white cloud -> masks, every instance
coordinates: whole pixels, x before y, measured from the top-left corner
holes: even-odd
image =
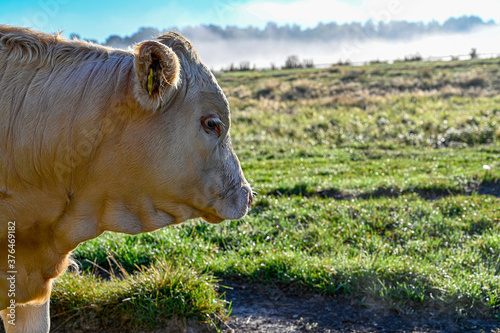
[[[438,1],[434,0],[422,0],[418,1],[404,0],[400,0],[402,10],[399,19],[409,20],[414,21],[418,20],[429,21],[433,19],[437,20],[441,22],[451,17],[458,17],[464,15],[476,15],[481,17],[486,20],[493,19],[498,20],[497,16],[500,11],[500,2],[497,0],[482,0],[466,1],[442,0]]]
[[[241,20],[248,22],[254,21],[253,25],[262,25],[269,21],[273,21],[279,24],[296,23],[305,27],[314,27],[320,22],[329,22],[334,21],[341,23],[356,21],[364,22],[370,19],[377,21],[401,20],[418,21],[429,21],[434,19],[441,22],[453,16],[472,15],[477,15],[486,20],[491,19],[497,20],[497,15],[500,11],[500,2],[496,0],[482,0],[468,1],[442,0],[438,1],[434,0],[365,0],[358,4],[350,4],[340,0],[297,0],[290,2],[262,1],[254,1],[234,7],[237,13]]]
[[[305,26],[315,26],[321,21],[326,22],[335,21],[340,22],[357,21],[361,20],[365,22],[368,18],[367,13],[363,12],[358,6],[354,6],[337,0],[299,0],[290,3],[257,1],[248,3],[240,6],[239,11],[258,18],[262,22],[274,21],[279,24],[294,23]]]

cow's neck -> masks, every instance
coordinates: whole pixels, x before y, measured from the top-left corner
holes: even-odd
[[[74,204],[60,221],[56,225],[55,231],[57,234],[58,247],[64,252],[70,252],[80,243],[94,238],[106,231],[110,231],[131,234],[137,234],[156,230],[177,223],[177,218],[171,214],[157,209],[151,200],[146,197],[135,198],[134,202],[129,200],[131,198],[102,195],[99,193],[95,197],[87,196],[81,200],[76,197]]]

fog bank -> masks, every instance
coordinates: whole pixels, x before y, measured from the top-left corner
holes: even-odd
[[[472,47],[481,55],[500,55],[500,44],[497,39],[500,34],[500,27],[496,26],[459,34],[431,35],[412,40],[382,40],[374,38],[359,38],[354,40],[332,41],[316,41],[312,42],[293,40],[221,39],[207,38],[207,36],[191,37],[192,42],[205,63],[211,68],[217,71],[223,68],[228,68],[232,62],[236,67],[242,62],[249,62],[259,68],[269,68],[273,64],[278,67],[283,66],[287,57],[291,55],[296,55],[303,59],[312,59],[315,65],[326,65],[348,60],[355,64],[376,60],[390,61],[403,58],[408,55],[419,54],[424,58],[433,57],[445,57],[463,55],[468,55]]]

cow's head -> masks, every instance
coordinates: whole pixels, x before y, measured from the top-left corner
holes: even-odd
[[[144,125],[137,136],[142,142],[140,156],[134,163],[143,163],[140,168],[145,171],[140,181],[148,187],[143,190],[149,194],[156,209],[175,217],[175,224],[194,217],[202,217],[208,222],[217,223],[225,219],[237,219],[246,215],[252,200],[252,191],[242,172],[238,158],[233,150],[229,133],[230,127],[230,112],[227,99],[212,74],[202,62],[196,52],[185,38],[176,33],[170,33],[161,37],[156,41],[147,41],[137,45],[135,56],[135,70],[134,97],[147,115],[141,121]]]

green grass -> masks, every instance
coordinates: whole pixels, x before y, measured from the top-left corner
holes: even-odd
[[[470,193],[488,184],[494,179],[500,178],[500,148],[490,148],[480,149],[475,148],[453,149],[429,149],[421,150],[411,149],[401,150],[355,149],[343,149],[329,150],[313,149],[282,154],[278,152],[269,156],[262,154],[251,161],[242,163],[244,169],[252,170],[248,176],[251,182],[257,184],[262,193],[275,194],[279,191],[283,194],[308,195],[324,192],[337,193],[336,197],[344,197],[350,194],[369,196],[374,195],[418,192],[441,196],[456,193]],[[492,170],[484,170],[483,165],[491,166]]]
[[[498,298],[500,262],[500,199],[489,196],[452,196],[430,201],[413,194],[392,198],[381,198],[365,200],[333,201],[327,198],[283,197],[266,196],[261,198],[254,211],[246,221],[233,221],[216,228],[201,222],[191,222],[183,226],[137,237],[108,234],[98,240],[84,244],[77,250],[77,257],[93,257],[107,268],[106,253],[96,249],[107,249],[127,267],[133,268],[135,258],[128,253],[136,253],[145,266],[158,264],[158,254],[147,250],[153,248],[165,254],[163,261],[182,263],[200,272],[210,272],[219,277],[239,277],[254,281],[292,283],[316,290],[334,294],[339,291],[357,298],[369,296],[390,306],[400,308],[408,305],[414,307],[430,305],[452,311],[456,310],[494,314],[500,303]]]
[[[217,327],[230,310],[220,293],[217,280],[234,277],[262,283],[279,283],[329,294],[341,294],[362,305],[373,303],[404,312],[432,309],[459,316],[481,315],[500,318],[500,82],[498,78],[498,59],[460,62],[375,64],[359,67],[344,66],[320,69],[233,73],[220,74],[218,78],[231,103],[233,143],[247,177],[260,193],[249,216],[241,220],[212,225],[197,221],[147,234],[132,236],[109,233],[79,246],[74,254],[84,272],[82,276],[68,274],[59,281],[52,297],[54,316],[79,318],[79,322],[98,320],[103,327],[146,329],[161,327],[168,318],[193,318]],[[97,272],[105,279],[92,277]]]
[[[54,328],[63,327],[70,323],[70,330],[81,329],[95,331],[100,331],[103,327],[131,331],[147,329],[152,330],[157,327],[167,326],[169,319],[194,319],[205,323],[209,326],[216,327],[226,316],[226,304],[217,294],[214,287],[215,281],[211,276],[199,273],[189,268],[173,264],[165,265],[164,260],[158,259],[156,263],[148,268],[135,267],[137,271],[131,275],[123,270],[119,278],[115,273],[105,280],[86,274],[80,276],[73,273],[66,274],[56,285],[52,297],[53,301],[51,307],[53,312]]]

